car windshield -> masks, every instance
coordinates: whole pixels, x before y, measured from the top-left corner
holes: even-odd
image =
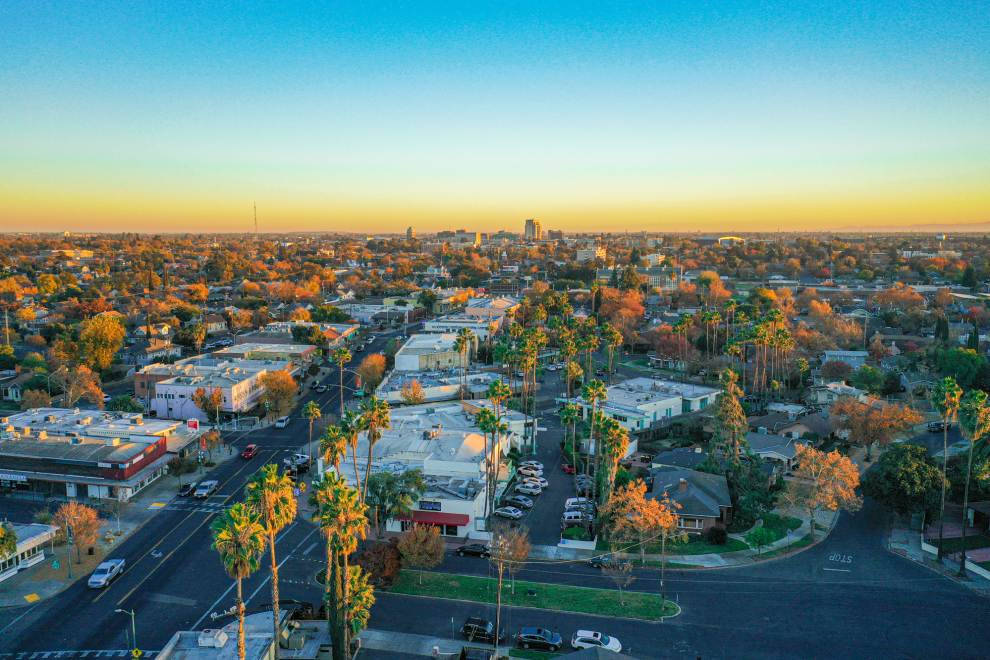
[[[109,567],[105,567],[101,566],[96,569],[94,574],[98,576],[101,575],[108,573],[110,569]]]
[[[609,644],[611,640],[608,636],[604,634],[600,634],[599,637],[600,640],[603,645],[607,645]]]

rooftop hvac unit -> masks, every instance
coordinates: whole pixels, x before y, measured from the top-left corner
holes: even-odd
[[[224,647],[228,639],[227,634],[221,629],[205,629],[198,635],[198,646],[202,648],[215,648],[219,649]]]

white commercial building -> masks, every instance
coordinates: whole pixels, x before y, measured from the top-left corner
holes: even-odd
[[[460,313],[455,313],[429,320],[424,322],[423,327],[424,331],[430,333],[455,333],[466,328],[472,330],[479,342],[487,341],[490,335],[496,333],[501,325],[502,318],[491,319]]]
[[[57,528],[51,525],[34,523],[30,524],[12,524],[8,523],[13,530],[16,537],[16,547],[13,553],[0,557],[0,582],[15,575],[19,571],[44,561],[45,556],[44,545],[54,538]]]
[[[394,370],[399,371],[433,371],[461,366],[461,354],[456,350],[455,345],[458,335],[449,333],[440,334],[412,334],[394,355]]]
[[[266,370],[247,370],[234,367],[220,371],[207,372],[192,376],[178,376],[157,382],[154,387],[154,396],[151,400],[151,408],[158,417],[177,419],[192,419],[207,420],[207,414],[194,403],[193,397],[200,388],[209,393],[219,389],[223,397],[219,408],[221,413],[240,414],[249,412],[259,403],[264,392],[262,377]]]
[[[605,247],[600,246],[589,248],[576,250],[575,260],[580,263],[597,260],[598,259],[605,260],[607,255]]]

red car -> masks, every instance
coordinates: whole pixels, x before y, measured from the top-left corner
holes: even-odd
[[[565,463],[561,465],[562,471],[566,474],[575,474],[576,471],[574,466]]]
[[[240,456],[245,459],[250,459],[256,456],[259,450],[257,444],[250,444],[245,447]]]

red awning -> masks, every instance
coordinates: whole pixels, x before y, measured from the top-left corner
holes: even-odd
[[[470,519],[468,515],[464,514],[444,513],[440,512],[418,511],[412,511],[412,520],[416,523],[433,524],[454,525],[461,526],[469,524]],[[409,520],[409,516],[399,516],[398,519]]]

